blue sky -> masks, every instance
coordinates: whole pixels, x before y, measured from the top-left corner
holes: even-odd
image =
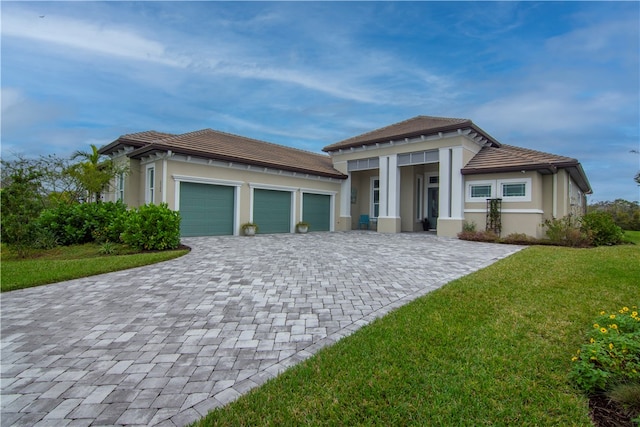
[[[640,167],[640,138],[640,3],[636,2],[83,2],[1,2],[2,157],[7,159],[16,153],[68,155],[77,150],[87,150],[90,144],[101,146],[123,134],[148,130],[178,133],[210,128],[317,152],[330,143],[419,115],[468,118],[501,142],[580,159],[595,191],[589,202],[618,199],[639,200],[640,189],[632,179]]]

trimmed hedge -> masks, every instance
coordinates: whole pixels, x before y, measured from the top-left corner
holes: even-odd
[[[179,212],[170,210],[166,203],[159,205],[148,204],[130,211],[124,223],[124,231],[121,235],[121,238],[124,243],[141,250],[161,250],[174,249],[178,247],[180,243],[180,216]]]
[[[170,210],[166,204],[156,205],[151,204],[142,206],[136,209],[128,210],[124,204],[120,202],[65,204],[42,212],[38,221],[39,228],[53,237],[57,243],[64,246],[94,242],[102,243],[109,242],[126,244],[140,250],[158,250],[175,249],[180,245],[180,216],[178,212]]]
[[[44,210],[41,214],[39,220],[39,225],[54,235],[60,245],[66,246],[76,244],[81,244],[96,241],[100,243],[107,241],[120,242],[120,234],[123,230],[120,225],[123,217],[127,214],[126,206],[120,202],[63,204],[53,209]]]

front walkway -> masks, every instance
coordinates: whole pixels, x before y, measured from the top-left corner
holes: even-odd
[[[522,248],[447,239],[427,234],[386,234],[362,232],[265,235],[252,238],[232,237],[189,238],[182,241],[194,249],[187,256],[160,264],[2,294],[1,301],[1,425],[41,426],[138,425],[184,426],[226,403],[386,313],[451,281],[492,263]]]

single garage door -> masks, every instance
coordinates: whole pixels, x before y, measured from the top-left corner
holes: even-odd
[[[185,237],[194,236],[233,235],[234,219],[234,195],[235,187],[196,183],[181,182],[180,191],[181,235]]]
[[[303,193],[303,221],[310,224],[310,231],[330,231],[331,210],[331,196],[327,195]]]
[[[254,192],[253,222],[258,225],[260,233],[289,233],[291,230],[291,192],[260,189],[255,189]]]

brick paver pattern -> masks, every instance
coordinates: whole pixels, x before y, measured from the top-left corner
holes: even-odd
[[[36,426],[44,425],[67,426],[112,425],[184,426],[236,398],[384,314],[451,281],[518,251],[522,247],[460,241],[422,233],[384,234],[364,231],[351,232],[267,235],[252,237],[206,237],[182,239],[193,251],[181,258],[155,265],[1,294],[1,426]]]

